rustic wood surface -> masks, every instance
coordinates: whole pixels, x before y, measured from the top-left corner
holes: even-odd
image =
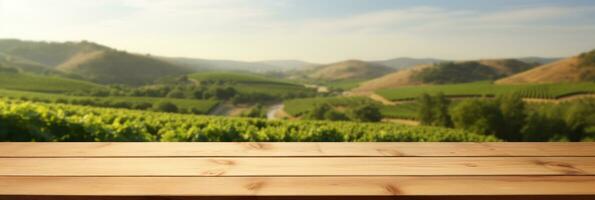
[[[236,199],[395,199],[481,199],[595,199],[595,143],[0,143],[0,199]]]

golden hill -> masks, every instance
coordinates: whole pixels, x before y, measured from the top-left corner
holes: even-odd
[[[419,65],[412,68],[397,71],[378,78],[374,79],[361,83],[359,87],[353,89],[353,92],[358,93],[362,93],[371,92],[383,88],[402,87],[400,86],[416,85],[421,84],[421,82],[413,78],[415,74],[423,69],[433,66],[430,64],[426,64],[424,65]]]
[[[436,66],[431,64],[427,64],[425,65],[421,65],[408,69],[402,70],[362,83],[359,87],[354,89],[353,92],[358,93],[365,93],[384,88],[389,88],[425,84],[420,80],[416,79],[415,77],[420,71]],[[534,65],[513,59],[484,59],[476,61],[459,61],[454,64],[462,64],[471,62],[475,62],[485,67],[492,69],[495,74],[499,76],[507,76],[527,70],[535,66]]]
[[[98,83],[138,85],[152,82],[161,77],[192,72],[189,69],[158,59],[148,56],[128,53],[90,42],[44,42],[13,40],[0,40],[0,55],[8,59],[0,59],[0,61],[5,60],[9,61],[19,59],[19,62],[11,62],[9,66],[18,68],[28,72],[47,71],[53,72],[57,74],[63,73],[69,76],[84,78]]]
[[[351,79],[367,79],[379,77],[391,72],[395,70],[394,69],[380,64],[372,63],[356,60],[350,60],[316,67],[312,72],[307,75],[308,78],[322,80],[331,81]]]
[[[501,75],[508,76],[514,74],[531,69],[532,68],[536,66],[533,64],[526,63],[515,59],[483,59],[478,61],[481,64],[490,67],[495,70],[495,71]]]
[[[585,58],[582,56],[577,56],[560,60],[556,62],[540,66],[530,70],[496,81],[497,84],[511,84],[534,83],[547,83],[570,82],[591,81],[595,80],[595,66],[593,63],[585,64]],[[582,54],[586,56],[590,54],[595,54],[594,52],[587,54]]]
[[[191,72],[189,70],[162,60],[156,59],[150,57],[113,50],[100,50],[91,52],[82,52],[73,56],[68,60],[57,67],[59,70],[80,75],[88,79],[99,83],[112,84],[119,84],[138,85],[150,83],[161,77],[173,75],[178,75]]]

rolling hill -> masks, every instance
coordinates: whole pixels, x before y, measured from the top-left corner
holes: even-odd
[[[270,72],[282,72],[296,70],[300,70],[307,67],[317,65],[310,63],[306,62],[297,60],[272,60],[252,62],[229,60],[216,60],[210,59],[188,58],[182,58],[160,57],[164,60],[173,63],[177,65],[183,66],[196,71],[243,71],[259,73]]]
[[[386,75],[381,77],[364,82],[360,84],[360,86],[352,90],[353,92],[360,93],[372,92],[379,89],[385,88],[402,87],[400,86],[418,85],[422,83],[418,80],[414,79],[414,75],[420,71],[424,69],[433,66],[430,64],[426,64],[424,65],[420,65],[407,69],[400,70]]]
[[[188,78],[196,82],[201,85],[205,85],[214,84],[224,86],[230,86],[235,88],[238,92],[246,94],[255,93],[271,95],[286,95],[300,93],[313,93],[314,89],[306,88],[305,86],[284,80],[251,73],[227,72],[216,72],[200,72],[189,75]]]
[[[354,79],[356,80],[376,78],[382,76],[386,74],[394,71],[394,69],[380,64],[367,62],[356,60],[348,60],[346,61],[319,66],[308,72],[306,76],[311,79],[327,81],[334,81]]]
[[[498,74],[502,76],[508,76],[521,72],[528,70],[536,66],[538,64],[525,62],[515,59],[482,59],[477,62],[481,64],[489,67],[493,69]]]
[[[581,55],[564,59],[548,64],[540,66],[522,73],[521,73],[496,81],[497,84],[511,84],[534,83],[548,83],[571,82],[591,81],[595,81],[595,50],[590,52],[581,54]]]
[[[451,63],[441,69],[435,69],[441,65],[431,64],[419,65],[409,69],[400,70],[372,80],[361,83],[359,87],[353,89],[353,92],[360,93],[365,93],[374,91],[380,89],[424,84],[429,83],[420,78],[420,74],[425,73],[429,70],[433,70],[432,73],[431,80],[440,79],[443,77],[459,77],[470,72],[477,71],[477,73],[473,73],[470,75],[465,75],[464,78],[468,78],[472,75],[474,76],[472,81],[483,80],[489,80],[495,77],[506,76],[530,69],[535,65],[530,64],[513,59],[482,59],[484,60],[472,61],[462,61]]]
[[[49,69],[55,71],[64,72],[64,74],[73,74],[98,83],[111,84],[118,84],[139,85],[152,82],[161,77],[193,72],[192,70],[164,61],[143,55],[134,54],[116,50],[111,48],[94,43],[84,41],[80,42],[40,42],[5,39],[0,41],[0,53],[12,60],[18,59],[20,61],[6,64],[11,67],[26,69],[25,71],[32,72]]]
[[[7,89],[15,90],[32,91],[41,92],[58,93],[73,92],[85,90],[100,89],[105,87],[97,84],[84,81],[65,78],[61,77],[42,75],[27,74],[25,73],[7,71],[1,69],[7,69],[0,67],[0,88]]]
[[[396,58],[387,60],[379,61],[372,61],[375,63],[381,64],[387,66],[397,69],[403,69],[426,64],[432,64],[436,63],[445,62],[445,60],[436,59],[432,58],[417,58],[399,57],[401,58]]]
[[[114,84],[141,85],[151,83],[161,77],[179,75],[193,72],[191,70],[157,59],[146,56],[138,55],[120,51],[112,50],[105,50],[101,51],[88,52],[76,54],[67,61],[59,65],[57,68],[62,71],[78,74],[92,81],[105,84]]]

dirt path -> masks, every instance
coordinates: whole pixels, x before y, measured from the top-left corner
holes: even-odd
[[[279,113],[279,112],[283,110],[284,106],[285,105],[281,102],[282,103],[277,103],[269,107],[268,106],[267,115],[267,119],[271,120],[278,119]]]
[[[420,124],[420,122],[415,120],[404,119],[392,118],[385,118],[381,121],[386,122],[395,123],[400,124],[414,126],[419,126]]]
[[[232,109],[233,108],[229,105],[225,103],[221,103],[215,107],[209,114],[209,115],[226,116],[227,116]]]

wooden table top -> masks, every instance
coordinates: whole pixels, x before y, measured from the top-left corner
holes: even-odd
[[[50,198],[69,199],[144,198],[150,197],[192,199],[196,198],[221,199],[247,198],[326,199],[332,198],[393,199],[410,199],[500,197],[528,199],[532,198],[565,199],[595,199],[595,143],[0,143],[0,199],[41,199]]]

